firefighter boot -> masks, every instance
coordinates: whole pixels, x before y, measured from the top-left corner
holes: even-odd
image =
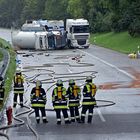
[[[75,122],[75,118],[73,118],[72,117],[71,122]]]
[[[20,103],[21,109],[23,107],[23,103]]]
[[[57,121],[57,125],[61,125],[61,121]]]
[[[92,123],[92,116],[90,114],[88,117],[88,123]]]
[[[82,123],[81,122],[80,118],[78,118],[76,119],[78,123]]]
[[[85,123],[85,116],[81,116],[81,123]]]
[[[42,119],[43,123],[48,123],[46,116],[43,116]]]
[[[17,104],[18,103],[14,103],[13,106],[15,108]]]
[[[65,124],[70,124],[72,122],[68,120],[67,121],[66,119]]]
[[[41,123],[40,122],[40,119],[36,119],[37,124]]]
[[[43,119],[43,123],[48,123],[47,119]]]

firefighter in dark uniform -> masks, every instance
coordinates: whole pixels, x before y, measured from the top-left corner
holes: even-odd
[[[4,77],[0,76],[0,107],[3,103],[4,99],[4,95],[5,91],[3,78]]]
[[[80,123],[80,119],[79,110],[78,108],[80,104],[81,92],[80,87],[76,85],[74,80],[72,79],[70,80],[69,81],[69,88],[68,86],[67,92],[69,99],[69,105],[71,120],[71,122],[75,122],[75,118],[79,124]]]
[[[84,123],[85,123],[85,118],[87,110],[88,110],[88,121],[86,122],[91,123],[92,121],[93,111],[94,107],[96,104],[95,96],[96,92],[97,89],[95,84],[92,83],[92,77],[90,76],[89,75],[86,79],[86,83],[83,89],[83,96],[82,107],[81,118],[81,122]]]
[[[43,123],[47,123],[49,121],[47,121],[45,108],[46,102],[47,101],[46,98],[46,93],[44,89],[43,90],[41,81],[36,81],[36,87],[33,88],[31,92],[30,97],[31,105],[35,112],[36,122],[39,123],[40,123],[40,119],[39,110],[41,111]]]
[[[65,123],[65,124],[69,124],[70,123],[67,110],[68,108],[67,104],[68,96],[67,98],[66,88],[63,87],[63,83],[62,80],[57,80],[56,86],[58,86],[54,88],[52,95],[52,101],[54,109],[56,113],[57,123],[59,126],[61,123],[61,110],[62,112],[64,117]]]
[[[24,79],[22,75],[20,70],[18,70],[17,69],[16,74],[14,77],[14,102],[13,107],[16,107],[17,103],[17,98],[19,94],[20,102],[20,106],[23,107],[23,101],[24,87],[23,82],[24,84]]]

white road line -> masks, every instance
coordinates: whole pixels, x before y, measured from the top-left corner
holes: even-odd
[[[69,69],[71,68],[66,67],[66,69],[67,69],[69,73],[74,73]],[[62,60],[58,62],[63,63],[64,63]]]
[[[96,109],[99,116],[102,122],[106,122],[106,121],[101,112],[100,109],[96,108],[98,109]]]
[[[111,64],[107,62],[102,59],[91,54],[82,50],[78,50],[94,58],[95,59],[99,60],[101,62],[111,67],[124,74],[128,76],[128,77],[133,79],[136,80],[136,78],[132,75],[123,70],[120,69],[114,65]]]
[[[73,73],[67,66],[66,69],[67,69],[69,73]]]

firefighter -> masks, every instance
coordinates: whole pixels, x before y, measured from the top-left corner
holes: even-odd
[[[0,76],[0,107],[3,103],[4,99],[4,95],[5,91],[3,78],[4,77]]]
[[[23,101],[24,87],[23,82],[24,84],[24,79],[20,70],[18,70],[17,69],[16,74],[14,77],[14,102],[13,107],[16,107],[17,103],[17,98],[19,94],[20,102],[20,106],[23,107]]]
[[[30,97],[31,105],[35,112],[36,122],[39,123],[40,123],[40,119],[39,110],[41,111],[43,123],[47,123],[49,121],[47,121],[45,108],[46,102],[47,101],[46,98],[46,93],[44,89],[43,90],[41,81],[36,81],[36,87],[33,88],[31,92]]]
[[[82,123],[85,123],[85,118],[87,110],[88,110],[88,121],[86,122],[91,123],[92,121],[93,111],[94,107],[96,104],[95,96],[96,92],[97,89],[95,84],[93,83],[92,82],[92,77],[90,76],[89,75],[86,79],[86,83],[83,89],[83,96],[82,105],[81,120]]]
[[[56,113],[57,123],[59,126],[61,123],[61,110],[62,112],[64,117],[65,123],[65,124],[69,124],[70,123],[67,110],[68,106],[67,108],[67,104],[68,96],[67,98],[66,88],[63,87],[63,83],[62,80],[57,80],[56,86],[53,91],[52,96],[52,101],[54,109]]]
[[[67,92],[69,99],[69,105],[71,120],[71,122],[75,122],[75,118],[79,124],[80,122],[79,109],[78,108],[80,104],[81,92],[80,87],[76,85],[75,81],[72,79],[70,80],[69,81],[69,88],[68,86]]]

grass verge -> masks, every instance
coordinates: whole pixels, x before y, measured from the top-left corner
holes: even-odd
[[[140,36],[136,37],[132,37],[126,32],[116,33],[110,32],[110,33],[94,34],[92,34],[90,40],[91,44],[99,45],[99,46],[111,49],[122,53],[126,53],[127,54],[132,52],[137,51],[137,47],[140,46]]]
[[[16,54],[12,48],[9,43],[1,39],[0,40],[0,44],[2,44],[2,46],[1,47],[5,49],[9,52],[10,57],[10,61],[5,77],[5,96],[4,101],[5,101],[11,90],[11,88],[14,72],[15,74],[16,65],[15,60]]]

